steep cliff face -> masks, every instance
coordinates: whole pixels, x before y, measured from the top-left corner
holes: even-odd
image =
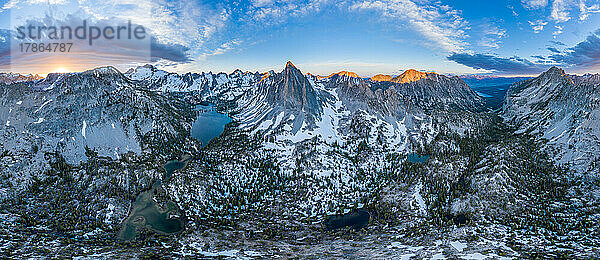
[[[598,160],[600,152],[600,75],[594,75],[588,74],[583,76],[569,75],[561,69],[554,67],[535,78],[517,83],[509,88],[503,108],[502,115],[507,122],[518,128],[518,132],[529,133],[542,138],[547,141],[547,146],[552,152],[557,160],[562,163],[576,164],[581,171],[591,170],[590,163]]]
[[[263,87],[267,88],[267,101],[274,104],[278,104],[288,109],[304,111],[311,113],[318,113],[320,110],[320,105],[318,101],[316,91],[301,71],[288,61],[284,70],[280,73],[273,75],[273,79],[270,81],[264,81],[258,84],[259,89]]]

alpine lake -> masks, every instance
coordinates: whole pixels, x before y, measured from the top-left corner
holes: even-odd
[[[135,239],[138,235],[141,229],[147,229],[153,232],[166,235],[178,233],[185,229],[185,219],[184,212],[172,201],[168,201],[161,203],[155,197],[165,193],[162,187],[162,181],[166,181],[171,178],[174,172],[180,170],[184,169],[192,158],[188,156],[184,156],[181,160],[171,160],[162,166],[165,172],[162,180],[155,181],[150,189],[142,192],[137,196],[130,210],[130,213],[123,223],[121,229],[118,234],[118,239],[127,241]],[[198,111],[198,115],[194,123],[192,124],[191,135],[202,143],[203,147],[207,145],[212,139],[219,136],[224,130],[226,125],[233,120],[227,115],[217,112],[212,105],[200,105],[196,108]]]

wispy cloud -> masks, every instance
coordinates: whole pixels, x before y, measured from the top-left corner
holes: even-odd
[[[374,10],[380,12],[382,17],[390,19],[392,21],[400,21],[404,24],[410,25],[413,29],[444,50],[449,51],[462,51],[467,44],[464,41],[468,27],[468,23],[461,17],[461,12],[446,5],[427,5],[420,2],[405,0],[378,0],[374,1],[365,1],[351,5],[350,10]]]
[[[328,0],[311,0],[305,1],[283,0],[253,0],[247,13],[255,22],[263,24],[274,24],[283,22],[290,17],[299,17],[316,13],[322,10],[323,6],[327,4]]]
[[[232,40],[222,44],[218,47],[215,49],[208,52],[204,53],[199,56],[199,60],[204,60],[209,57],[212,56],[221,55],[233,50],[243,42],[239,40]]]
[[[502,39],[506,37],[506,30],[498,27],[494,25],[488,24],[487,23],[482,27],[484,28],[480,28],[482,34],[481,38],[478,43],[480,46],[492,48],[496,49],[499,48],[502,42]]]
[[[600,13],[600,5],[597,0],[522,0],[522,4],[524,8],[538,12],[541,10],[545,10],[549,5],[550,16],[546,18],[558,24],[570,21],[579,11],[579,20],[584,21],[592,14],[596,13]]]
[[[557,49],[553,47],[549,47],[546,49],[554,53],[563,53]]]
[[[19,0],[8,0],[0,9],[0,13],[1,13],[6,10],[13,8],[17,6],[19,2]]]
[[[229,11],[222,7],[216,7],[202,4],[202,1],[178,1],[156,0],[107,0],[103,1],[91,0],[79,0],[79,5],[88,13],[99,18],[103,18],[132,19],[148,28],[156,37],[159,43],[174,44],[178,44],[190,47],[191,45],[200,46],[211,39],[218,31],[223,29],[230,16]]]
[[[573,3],[572,0],[555,0],[552,2],[551,17],[552,19],[557,22],[566,22],[570,20],[571,19],[570,14],[570,5],[574,4]]]
[[[563,32],[564,27],[562,26],[554,26],[556,30],[551,34],[553,34],[553,38],[555,38],[556,39],[558,35],[562,34]]]
[[[9,40],[10,34],[10,30],[0,29],[0,66],[8,66],[10,63],[10,38]]]
[[[548,22],[542,20],[539,20],[535,21],[528,21],[530,25],[531,25],[534,32],[535,33],[540,33],[548,23]]]
[[[580,12],[579,19],[582,21],[586,20],[590,15],[591,14],[596,13],[600,13],[600,4],[596,3],[589,6],[587,6],[585,1],[584,0],[580,0],[579,3],[579,8]]]
[[[522,3],[525,8],[530,9],[536,9],[545,8],[548,4],[548,0],[522,0]]]

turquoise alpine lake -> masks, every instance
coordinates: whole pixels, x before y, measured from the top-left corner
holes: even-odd
[[[206,146],[212,139],[219,136],[224,130],[226,125],[232,121],[231,117],[225,114],[220,113],[216,111],[213,105],[200,105],[196,108],[200,111],[194,123],[193,123],[191,131],[191,136],[202,142],[202,146]]]
[[[424,155],[422,156],[415,153],[411,153],[407,156],[407,160],[412,163],[425,163],[428,161],[429,157],[429,155]]]

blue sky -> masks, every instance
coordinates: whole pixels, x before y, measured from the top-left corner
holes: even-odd
[[[122,0],[95,1],[87,0],[1,0],[0,29],[9,30],[23,17],[30,19],[67,21],[68,15],[103,22],[129,19],[148,28],[152,36],[148,61],[167,70],[179,72],[221,71],[230,72],[237,68],[253,71],[281,70],[287,60],[291,60],[304,72],[327,74],[342,70],[353,71],[364,77],[379,74],[398,74],[409,68],[453,74],[534,75],[552,66],[564,67],[570,73],[600,72],[600,1],[580,0],[441,1],[413,0],[299,0],[207,1]],[[46,57],[49,66],[31,72],[48,73],[60,66],[75,70],[104,65],[113,65],[123,69],[136,65],[126,52],[119,52],[119,45],[109,48],[97,48],[92,62],[74,54],[70,56],[61,56],[60,62],[52,62]],[[20,62],[13,57],[12,65]]]

